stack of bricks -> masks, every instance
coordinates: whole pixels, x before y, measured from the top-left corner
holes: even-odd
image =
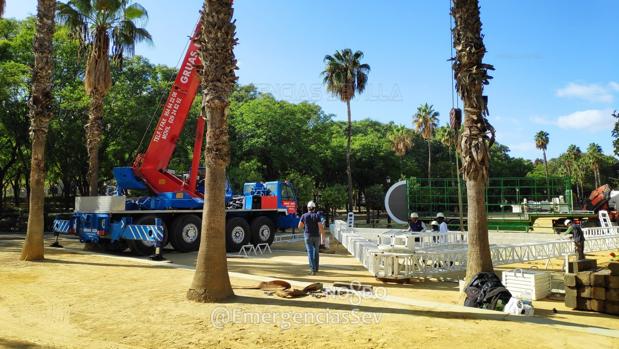
[[[615,315],[619,315],[619,262],[610,262],[608,269],[598,269],[595,260],[582,260],[577,262],[573,262],[569,267],[569,273],[566,273],[564,279],[566,288],[565,303],[566,306],[573,309],[601,312]]]

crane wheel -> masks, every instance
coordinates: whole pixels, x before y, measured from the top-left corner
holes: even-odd
[[[251,234],[250,226],[244,218],[238,217],[233,218],[229,219],[226,225],[226,248],[227,252],[238,252],[242,246],[249,244],[250,240]]]
[[[148,256],[154,254],[155,250],[155,243],[150,241],[136,240],[127,240],[127,243],[132,253],[138,256]],[[137,225],[143,224],[144,225],[154,224],[156,218],[159,217],[152,215],[148,215],[137,218],[133,223]],[[164,229],[164,239],[162,247],[166,245],[168,240],[168,231],[165,223],[163,223]]]
[[[265,216],[259,216],[252,220],[251,225],[251,240],[252,244],[256,245],[264,243],[271,245],[274,239],[275,233],[275,227],[273,221],[269,218]]]
[[[169,233],[169,240],[174,249],[179,252],[186,252],[197,251],[200,245],[201,225],[201,218],[192,214],[184,214],[175,218],[171,226],[171,229]]]

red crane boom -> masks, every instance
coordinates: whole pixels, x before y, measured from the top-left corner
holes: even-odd
[[[200,81],[197,71],[201,64],[198,52],[199,48],[194,39],[200,34],[201,27],[198,23],[190,42],[181,67],[178,73],[173,86],[165,104],[148,147],[145,153],[137,155],[133,165],[133,169],[136,175],[142,179],[154,193],[173,192],[179,193],[185,192],[192,197],[202,198],[202,194],[196,189],[198,170],[204,133],[205,121],[203,116],[198,117],[194,147],[191,171],[188,183],[166,170],[168,166],[184,126],[192,104],[200,85]]]

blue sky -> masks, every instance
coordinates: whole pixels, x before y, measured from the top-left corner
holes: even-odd
[[[364,51],[366,63],[372,66],[367,91],[352,102],[353,119],[369,118],[386,122],[391,121],[411,126],[411,117],[419,104],[429,102],[441,113],[441,123],[447,122],[451,101],[450,34],[449,0],[397,0],[389,1],[327,0],[236,0],[235,7],[239,44],[235,51],[239,62],[239,79],[242,84],[254,83],[263,91],[293,102],[308,100],[321,105],[326,112],[334,114],[338,120],[346,117],[345,105],[326,93],[320,78],[324,56],[344,47]],[[619,29],[616,18],[619,13],[619,1],[613,0],[480,0],[487,53],[485,61],[495,66],[494,78],[485,91],[489,96],[490,119],[497,131],[497,140],[510,147],[513,155],[533,159],[542,156],[534,147],[533,136],[539,129],[550,132],[549,157],[555,157],[573,143],[585,150],[590,141],[599,143],[607,154],[611,154],[612,110],[619,109]],[[154,45],[140,45],[136,51],[153,62],[175,66],[198,17],[201,0],[164,1],[140,0],[149,11],[150,19],[147,27],[154,37]],[[22,18],[35,12],[35,0],[7,0],[6,17]]]

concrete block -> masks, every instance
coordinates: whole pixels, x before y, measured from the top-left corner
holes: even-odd
[[[582,271],[584,272],[580,272],[576,273],[576,278],[577,286],[590,286],[591,284],[591,277],[592,271]]]
[[[592,288],[591,286],[588,286],[584,287],[580,287],[577,289],[577,293],[578,297],[590,299],[591,298],[593,298]]]
[[[603,270],[597,271],[591,274],[590,278],[591,286],[598,287],[606,287],[607,282],[607,278],[610,276],[610,272],[607,268]]]
[[[601,287],[591,287],[591,296],[590,298],[598,300],[606,300],[606,289]]]
[[[615,315],[619,315],[619,302],[607,301],[605,305],[605,312],[609,314]]]
[[[565,306],[572,309],[577,309],[578,307],[578,299],[579,299],[575,293],[568,293],[566,288],[566,293],[564,301],[565,301]]]
[[[610,301],[619,302],[619,289],[606,289],[606,299]]]
[[[582,260],[576,261],[569,263],[568,268],[568,272],[571,273],[577,273],[583,271],[591,271],[596,269],[597,267],[597,260],[593,259],[584,259]]]
[[[605,310],[605,301],[601,300],[593,299],[589,299],[586,301],[588,310],[590,310],[598,312],[604,312]]]
[[[608,278],[607,284],[607,288],[614,289],[619,289],[619,276],[617,276],[609,275]]]
[[[564,274],[564,283],[566,287],[575,287],[577,286],[576,275],[572,273],[568,273]]]

